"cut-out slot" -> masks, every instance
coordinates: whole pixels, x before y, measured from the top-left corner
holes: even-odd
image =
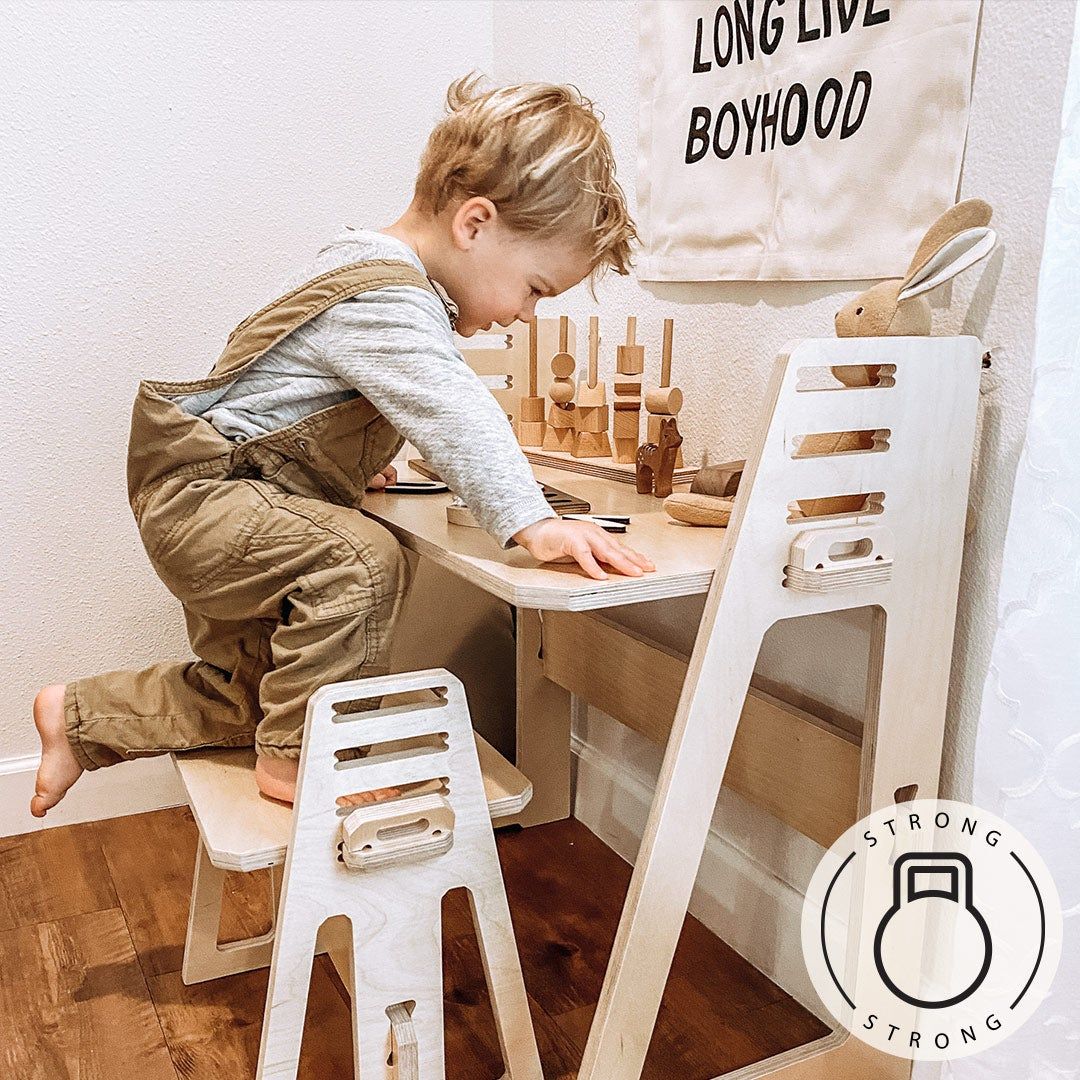
[[[425,756],[447,750],[448,732],[438,732],[414,736],[407,738],[345,748],[335,751],[336,762],[334,767],[338,770],[398,760],[409,757]]]
[[[849,431],[812,433],[796,436],[793,441],[792,458],[798,459],[857,453],[883,452],[889,449],[890,428]]]
[[[447,690],[444,686],[384,695],[380,698],[361,698],[334,703],[332,707],[334,714],[333,719],[335,723],[340,723],[376,717],[383,717],[408,712],[416,712],[445,707]]]
[[[341,817],[347,816],[359,805],[366,805],[377,802],[381,804],[392,804],[402,800],[426,794],[437,794],[445,796],[449,795],[448,777],[444,776],[396,786],[389,788],[360,791],[341,796],[336,799],[336,816]],[[381,795],[389,790],[398,794]]]
[[[479,376],[482,382],[489,391],[505,390],[513,389],[514,381],[512,373],[506,373],[504,374],[487,374]]]
[[[427,831],[430,825],[429,820],[425,817],[419,817],[414,821],[377,830],[377,839],[381,841],[391,841],[421,834]],[[440,830],[435,830],[433,835],[440,835]],[[365,845],[365,849],[370,849],[371,845]]]
[[[895,386],[895,364],[859,364],[853,365],[805,367],[798,370],[796,388],[796,392],[809,392],[877,388],[890,388]]]
[[[821,498],[794,500],[788,504],[788,523],[800,523],[810,519],[817,520],[866,515],[877,515],[883,513],[885,496],[884,492],[841,495]]]
[[[899,804],[905,802],[916,800],[918,789],[918,784],[909,784],[897,788],[894,793],[894,803]]]
[[[512,346],[512,334],[486,334],[476,335],[459,344],[460,351],[464,354],[475,351],[486,350],[509,350]]]
[[[828,551],[828,557],[830,561],[837,562],[849,559],[864,558],[872,553],[873,543],[868,537],[858,541],[850,542],[842,542],[831,545]]]

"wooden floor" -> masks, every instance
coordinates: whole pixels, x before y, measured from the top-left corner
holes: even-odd
[[[188,809],[180,808],[0,839],[0,1076],[21,1080],[237,1080],[254,1076],[268,972],[264,970],[185,988],[179,975],[197,832]],[[544,1069],[547,1080],[571,1080],[577,1073],[631,869],[577,821],[499,833],[499,847]],[[644,1075],[650,1079],[704,1080],[825,1035],[827,1028],[695,921],[687,919]],[[502,1072],[478,951],[463,895],[451,894],[444,905],[448,1080],[495,1080]],[[351,1036],[348,1000],[326,956],[314,968],[300,1076],[314,1080],[346,1080],[351,1077]],[[263,875],[231,875],[222,938],[246,937],[268,926],[267,888]]]

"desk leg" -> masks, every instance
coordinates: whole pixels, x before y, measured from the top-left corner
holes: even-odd
[[[532,801],[516,818],[500,820],[499,824],[537,825],[571,816],[571,694],[544,676],[541,654],[541,616],[537,610],[517,608],[516,666],[516,765],[533,783]]]

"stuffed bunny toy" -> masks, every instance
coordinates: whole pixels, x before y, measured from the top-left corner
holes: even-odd
[[[837,337],[929,336],[931,331],[931,308],[924,294],[987,256],[996,244],[996,234],[988,226],[992,213],[991,207],[982,200],[969,199],[955,205],[938,218],[923,237],[903,279],[880,282],[850,301],[834,316]]]
[[[904,278],[882,281],[854,298],[834,316],[837,337],[929,336],[931,332],[931,308],[925,294],[986,257],[996,244],[996,233],[988,227],[993,211],[983,200],[969,199],[955,205],[933,222],[921,241]],[[674,493],[664,503],[669,516],[683,524],[726,526],[738,481],[737,475],[724,492],[711,490],[708,483],[691,487],[690,493]],[[869,386],[877,380],[879,365],[835,366],[832,373],[846,386]],[[843,435],[809,435],[802,448],[808,452],[835,453]]]

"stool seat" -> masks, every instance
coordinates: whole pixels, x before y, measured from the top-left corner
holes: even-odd
[[[256,755],[253,747],[188,751],[171,755],[183,784],[209,860],[218,869],[247,872],[284,863],[293,825],[292,806],[266,797],[258,790],[254,777]],[[495,819],[516,815],[524,809],[532,795],[532,783],[484,739],[474,732],[490,816]]]

